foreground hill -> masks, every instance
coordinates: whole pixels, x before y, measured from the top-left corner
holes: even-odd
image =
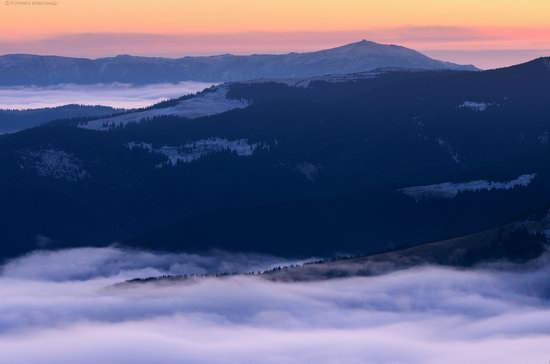
[[[454,267],[465,267],[489,265],[507,267],[514,263],[521,264],[538,258],[548,251],[549,245],[547,237],[543,231],[538,229],[542,222],[526,220],[525,222],[511,224],[490,230],[448,240],[422,244],[414,247],[365,256],[321,261],[265,272],[264,275],[267,279],[279,281],[301,281],[360,276],[369,276],[382,274],[404,269],[426,265],[438,265]],[[548,228],[548,221],[543,225]]]
[[[268,280],[288,282],[293,281],[311,281],[342,278],[380,275],[410,268],[435,265],[458,268],[477,267],[488,267],[509,269],[514,266],[521,267],[528,262],[533,262],[547,252],[550,247],[547,235],[549,224],[547,213],[544,209],[546,217],[536,216],[497,228],[447,240],[422,244],[412,247],[363,256],[335,257],[286,266],[279,266],[263,272],[246,272],[245,275],[256,275]],[[154,276],[129,280],[120,285],[124,286],[128,284],[183,281],[191,278],[204,277],[226,277],[240,274],[229,271],[212,275],[172,275]]]
[[[379,44],[365,40],[336,48],[306,53],[292,53],[280,55],[251,55],[247,56],[223,55],[204,57],[186,57],[177,59],[122,56],[92,60],[88,59],[48,56],[22,55],[10,55],[0,56],[0,86],[24,85],[85,84],[121,82],[136,84],[187,81],[205,81],[212,82],[248,80],[262,78],[280,78],[318,76],[328,74],[342,74],[367,71],[382,67],[391,67],[425,69],[477,70],[472,66],[464,66],[432,59],[416,51],[400,46]]]
[[[152,249],[205,250],[213,247],[288,255],[310,255],[337,253],[363,254],[460,236],[497,227],[546,205],[550,199],[550,104],[550,60],[543,58],[516,67],[480,72],[380,70],[352,75],[289,80],[229,83],[146,110],[115,117],[57,122],[0,138],[0,188],[3,256],[17,254],[41,247],[51,248],[119,243]]]
[[[228,277],[241,274],[260,276],[265,279],[276,281],[311,281],[349,277],[372,276],[390,273],[400,270],[434,265],[459,268],[480,267],[509,270],[514,268],[525,269],[531,262],[531,267],[538,266],[536,262],[544,264],[544,256],[550,247],[548,236],[550,225],[549,205],[538,212],[509,224],[488,230],[446,240],[426,243],[406,248],[392,249],[363,256],[342,256],[310,261],[304,263],[280,266],[264,271],[253,271],[242,273],[229,271],[208,275],[165,275],[134,279],[121,283],[121,286],[138,283],[174,282],[203,277]]]

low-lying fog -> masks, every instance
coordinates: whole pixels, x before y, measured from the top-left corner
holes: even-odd
[[[272,282],[256,276],[196,279],[182,282],[137,284],[130,287],[112,285],[127,278],[171,274],[264,270],[280,264],[294,263],[267,256],[215,252],[210,255],[160,254],[107,248],[103,249],[77,249],[46,253],[39,252],[5,263],[0,274],[0,359],[6,363],[81,363],[164,363],[375,363],[547,363],[550,359],[550,261],[547,255],[526,267],[504,266],[462,270],[437,267],[421,267],[376,277],[362,277],[303,283]]]
[[[71,84],[43,87],[6,87],[0,88],[0,109],[30,109],[60,106],[70,104],[95,105],[101,105],[127,109],[145,107],[167,99],[179,97],[184,95],[201,91],[213,85],[212,83],[192,82],[181,82],[176,84],[164,83],[144,85],[139,86],[119,83],[110,84],[78,85]]]

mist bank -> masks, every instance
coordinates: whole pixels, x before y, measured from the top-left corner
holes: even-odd
[[[115,283],[128,278],[158,274],[257,270],[294,262],[267,256],[217,252],[207,255],[181,254],[165,254],[106,248],[35,252],[2,265],[0,286],[3,296],[0,306],[0,348],[4,361],[12,363],[94,363],[101,362],[126,363],[249,363],[260,361],[267,363],[333,363],[337,361],[349,363],[485,363],[547,362],[548,358],[547,342],[550,338],[550,258],[548,254],[522,265],[508,263],[460,270],[427,265],[374,277],[353,277],[312,282],[286,283],[269,281],[256,276],[193,279],[175,283],[154,283],[120,286]]]
[[[201,91],[216,83],[190,82],[179,82],[177,83],[156,83],[144,85],[136,85],[124,83],[112,83],[84,85],[64,84],[49,86],[30,86],[0,87],[0,109],[9,109],[20,110],[62,106],[70,104],[87,105],[100,105],[128,109],[146,107],[165,100]]]

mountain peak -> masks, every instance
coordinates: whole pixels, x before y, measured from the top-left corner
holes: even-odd
[[[371,41],[364,39],[362,39],[362,40],[344,45],[336,48],[355,48],[362,47],[381,46],[385,46],[385,45]]]
[[[363,39],[359,41],[354,44],[361,45],[366,45],[377,44],[379,43],[375,43],[375,42],[364,39]]]
[[[334,59],[339,58],[345,61],[343,67],[348,69],[347,73],[363,71],[367,71],[379,68],[405,68],[409,69],[454,70],[458,70],[475,71],[480,70],[472,65],[461,65],[433,59],[415,50],[398,45],[378,43],[365,39],[356,42],[333,48],[316,52],[318,54],[329,55]]]

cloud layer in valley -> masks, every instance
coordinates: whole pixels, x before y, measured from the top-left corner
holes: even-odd
[[[179,282],[115,285],[124,279],[151,275],[260,270],[291,262],[267,256],[215,252],[210,255],[164,254],[105,248],[101,249],[77,249],[54,252],[38,252],[9,262],[2,267],[0,279],[0,352],[5,363],[159,363],[429,363],[545,363],[549,361],[550,319],[550,260],[547,255],[528,267],[496,266],[473,270],[459,270],[437,267],[420,267],[376,277],[361,277],[312,282],[283,283],[270,281],[256,276],[193,279]]]
[[[167,99],[179,97],[187,94],[199,92],[212,85],[211,83],[193,82],[182,82],[173,84],[167,83],[151,84],[143,86],[137,86],[119,83],[111,84],[81,85],[61,85],[46,87],[8,87],[0,88],[0,109],[31,109],[60,106],[69,104],[98,105],[110,106],[117,108],[137,108],[149,106]]]

